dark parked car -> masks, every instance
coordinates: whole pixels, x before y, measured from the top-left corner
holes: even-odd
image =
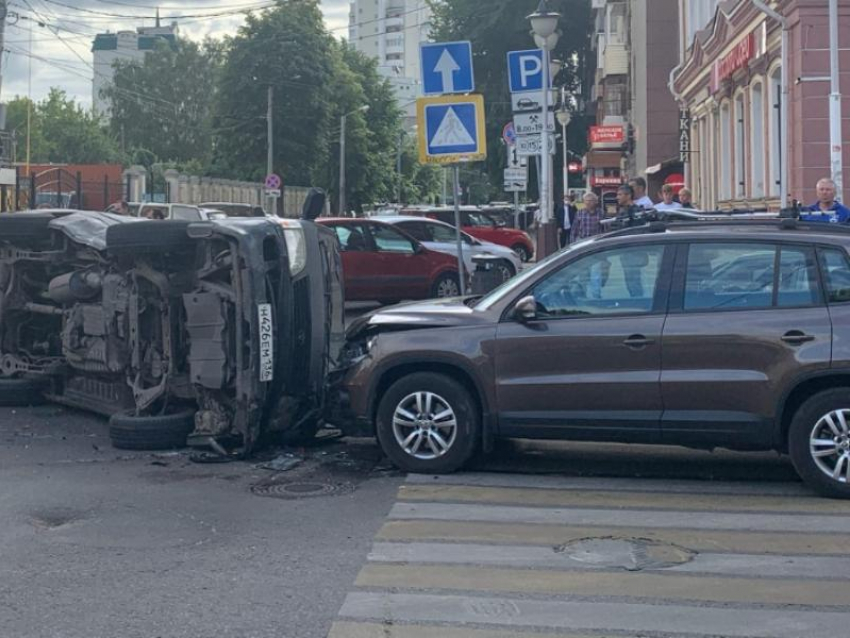
[[[452,297],[460,295],[457,259],[450,255],[427,248],[411,236],[389,224],[373,219],[325,218],[317,221],[336,233],[340,243],[345,283],[345,297],[347,301],[378,301],[382,303],[394,303],[405,300]]]
[[[115,446],[132,449],[155,449],[188,443],[224,454],[248,453],[263,433],[280,433],[290,436],[311,436],[322,414],[327,374],[341,347],[343,302],[338,247],[334,234],[308,220],[322,211],[323,196],[315,193],[305,208],[306,220],[237,219],[191,222],[172,220],[148,221],[104,213],[20,213],[0,215],[0,405],[25,405],[43,398],[110,416],[110,436]]]
[[[850,230],[826,224],[806,224],[789,220],[657,224],[623,230],[577,244],[531,268],[485,297],[406,305],[365,316],[350,327],[335,409],[337,420],[352,432],[376,434],[388,456],[408,471],[441,473],[459,469],[479,448],[490,449],[496,437],[544,438],[672,444],[708,448],[787,451],[801,477],[816,490],[831,496],[850,496]]]

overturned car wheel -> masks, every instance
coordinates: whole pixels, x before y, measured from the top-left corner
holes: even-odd
[[[134,254],[148,252],[166,252],[170,250],[181,250],[192,247],[194,243],[187,233],[187,227],[193,222],[178,220],[159,220],[155,221],[143,221],[135,223],[117,224],[108,228],[106,232],[106,242],[107,250],[114,254]]]
[[[178,413],[154,416],[137,416],[125,414],[118,414],[111,416],[109,424],[109,437],[114,448],[132,450],[158,450],[184,447],[188,436],[194,428],[194,410],[187,410]]]
[[[0,378],[0,407],[22,407],[35,405],[39,405],[45,402],[43,392],[47,386],[46,380],[26,378]]]

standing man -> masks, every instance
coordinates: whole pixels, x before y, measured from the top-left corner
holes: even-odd
[[[626,226],[638,225],[644,222],[636,219],[637,214],[642,210],[634,200],[635,192],[631,185],[622,185],[617,189],[618,220]]]
[[[633,190],[634,204],[639,207],[645,209],[650,209],[654,207],[654,202],[646,194],[647,184],[645,179],[641,177],[637,177],[630,180],[629,184]]]
[[[574,242],[597,235],[601,232],[601,227],[600,223],[603,213],[599,205],[599,199],[595,193],[588,191],[583,198],[584,209],[577,211],[570,235],[570,241]]]
[[[800,213],[800,219],[804,221],[839,223],[847,223],[850,219],[850,210],[835,199],[836,195],[836,186],[833,180],[829,178],[823,178],[818,181],[816,187],[817,191],[818,201]]]
[[[683,207],[679,202],[675,202],[674,199],[675,194],[673,188],[670,184],[665,184],[661,190],[662,201],[654,206],[655,210],[660,211],[667,211],[679,209]]]

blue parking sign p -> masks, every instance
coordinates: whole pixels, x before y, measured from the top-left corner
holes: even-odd
[[[537,48],[536,50],[516,51],[508,52],[508,64],[510,91],[514,93],[536,91],[541,91],[543,87],[543,51]]]

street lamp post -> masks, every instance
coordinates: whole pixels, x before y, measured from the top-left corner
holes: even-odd
[[[550,51],[556,47],[560,35],[557,29],[560,14],[549,11],[546,0],[540,0],[537,11],[528,16],[536,45],[543,51],[542,72],[542,84],[543,92],[542,106],[544,122],[548,122],[550,93]],[[541,178],[541,190],[539,199],[540,211],[540,227],[538,231],[537,259],[553,253],[556,249],[555,235],[552,231],[553,205],[552,190],[552,163],[548,144],[549,132],[544,124],[541,136],[541,160],[540,164]]]
[[[341,116],[340,127],[340,164],[339,187],[339,209],[338,211],[340,216],[345,216],[346,205],[346,125],[348,116],[352,115],[358,112],[365,112],[369,110],[369,105],[364,105],[354,110]]]
[[[571,114],[567,107],[566,94],[566,88],[562,87],[561,109],[557,113],[557,118],[562,128],[563,152],[563,196],[566,200],[568,189],[568,180],[569,176],[568,155],[567,128],[571,120]]]

